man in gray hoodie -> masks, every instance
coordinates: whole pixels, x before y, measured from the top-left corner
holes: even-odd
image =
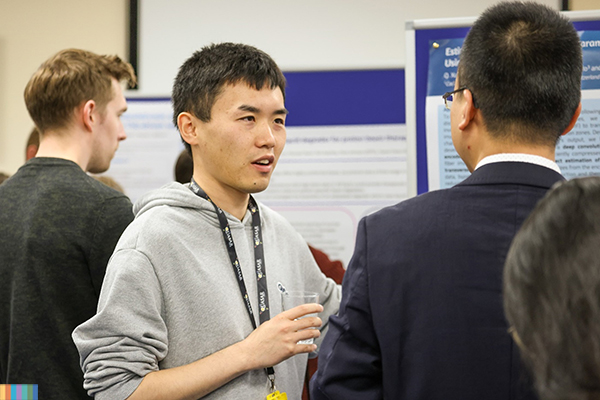
[[[329,316],[338,310],[340,287],[321,273],[304,241],[282,217],[253,199],[251,194],[266,189],[286,140],[285,122],[287,111],[284,106],[285,78],[273,60],[261,51],[247,45],[225,43],[204,47],[183,64],[175,81],[173,92],[174,121],[194,162],[193,180],[189,185],[173,183],[143,197],[134,207],[136,218],[120,239],[109,265],[102,289],[97,315],[74,330],[73,338],[79,350],[88,394],[100,399],[217,399],[284,399],[283,391],[291,400],[300,398],[308,353],[315,353],[319,339],[313,344],[298,343],[303,340],[319,337]],[[319,293],[321,304],[307,304],[282,312],[280,291],[303,290]],[[319,317],[299,317],[320,312]]]

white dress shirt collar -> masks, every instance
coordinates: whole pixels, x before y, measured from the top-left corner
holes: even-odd
[[[525,162],[542,166],[553,170],[560,174],[561,173],[560,169],[554,161],[540,156],[528,154],[520,153],[501,153],[485,157],[479,162],[475,168],[476,170],[484,165],[493,163],[502,162]]]

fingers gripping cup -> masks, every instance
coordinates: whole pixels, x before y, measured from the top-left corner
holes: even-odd
[[[281,293],[282,307],[284,311],[286,311],[303,304],[315,303],[319,303],[319,297],[318,293],[303,291],[286,291]],[[311,338],[310,339],[304,340],[299,341],[298,344],[312,344],[315,339]],[[311,317],[315,317],[319,314],[315,313],[313,314],[306,314],[300,318]],[[317,329],[315,328],[308,328],[311,329]]]

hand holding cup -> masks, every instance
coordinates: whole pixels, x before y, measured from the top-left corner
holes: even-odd
[[[282,307],[284,311],[289,310],[303,304],[315,303],[318,304],[319,298],[318,293],[303,291],[286,291],[281,293]],[[304,340],[299,341],[298,344],[312,344],[315,339],[311,338],[310,339]],[[312,314],[307,314],[299,318],[314,317],[318,316],[317,312]],[[317,329],[315,328],[308,328],[311,329]]]

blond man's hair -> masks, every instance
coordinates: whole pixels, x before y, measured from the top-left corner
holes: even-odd
[[[24,95],[26,105],[30,115],[39,130],[43,133],[50,129],[60,129],[69,124],[75,108],[90,100],[94,100],[99,110],[103,112],[106,106],[113,98],[112,82],[113,78],[120,82],[127,81],[132,88],[136,82],[136,77],[132,66],[117,56],[99,55],[88,51],[77,49],[67,49],[59,52],[43,63],[33,75],[25,88]]]

